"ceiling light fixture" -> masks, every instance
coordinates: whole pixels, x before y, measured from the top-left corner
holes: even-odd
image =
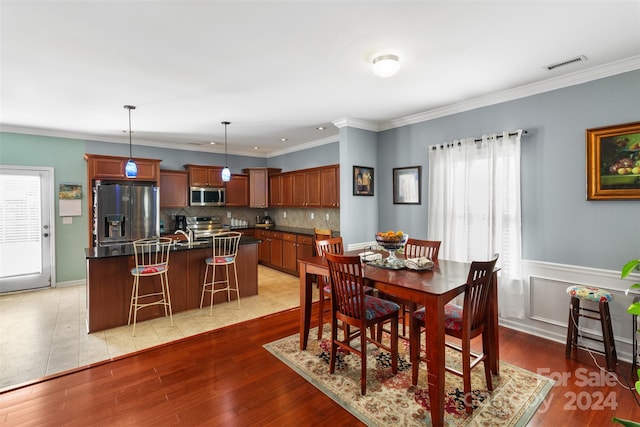
[[[225,166],[222,171],[222,179],[225,183],[226,182],[230,181],[231,177],[231,173],[229,167],[228,169],[227,152],[227,126],[231,123],[227,121],[222,121],[224,122],[220,122],[225,126]]]
[[[132,157],[132,147],[131,124],[131,110],[137,108],[132,105],[124,105],[124,108],[128,110],[129,122],[129,137],[130,155],[125,167],[125,173],[127,178],[137,178],[137,166]]]
[[[398,72],[400,68],[399,57],[393,54],[387,54],[374,57],[372,61],[372,71],[377,75],[384,78],[392,76]]]
[[[315,128],[317,129],[315,130],[317,130],[321,131],[327,129],[323,126],[319,126]]]
[[[281,142],[286,142],[289,140],[286,138],[281,138],[281,140],[280,138]]]

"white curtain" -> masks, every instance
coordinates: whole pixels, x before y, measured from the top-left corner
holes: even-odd
[[[520,174],[520,142],[522,130],[512,133],[506,132],[482,137],[478,143],[473,139],[463,139],[429,147],[428,239],[442,241],[439,258],[466,262],[490,259],[494,253],[499,253],[499,305],[501,317],[524,317],[524,294],[522,277],[521,229]]]

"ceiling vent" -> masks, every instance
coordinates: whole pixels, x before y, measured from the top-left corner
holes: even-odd
[[[584,61],[588,60],[587,59],[586,56],[582,55],[577,57],[560,62],[543,67],[545,68],[549,71],[553,70],[557,68]]]

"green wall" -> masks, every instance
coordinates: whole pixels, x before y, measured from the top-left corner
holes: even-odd
[[[55,223],[54,227],[56,275],[56,280],[58,284],[65,282],[81,281],[85,279],[85,265],[84,248],[88,245],[87,234],[88,227],[87,200],[86,175],[86,163],[84,159],[85,148],[84,141],[71,139],[9,133],[0,133],[0,165],[9,166],[31,166],[54,167],[54,195],[55,209],[54,213]],[[58,213],[58,192],[60,183],[81,183],[83,188],[82,217],[72,217],[72,224],[62,224],[62,218]]]

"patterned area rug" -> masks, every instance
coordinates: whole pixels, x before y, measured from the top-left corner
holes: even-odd
[[[431,420],[425,366],[420,366],[420,374],[417,386],[412,386],[408,343],[400,339],[399,372],[395,376],[391,374],[390,354],[373,346],[368,351],[367,393],[364,397],[360,393],[360,358],[353,354],[339,353],[334,376],[329,374],[330,332],[327,325],[322,341],[310,338],[306,351],[299,351],[299,333],[264,345],[266,349],[363,422],[370,426],[400,425],[405,426],[430,426]],[[527,424],[554,384],[552,380],[500,361],[500,376],[493,376],[494,391],[490,392],[486,388],[483,367],[478,365],[472,372],[472,388],[474,411],[469,417],[465,412],[462,378],[446,372],[445,387],[445,422],[450,426],[482,425],[501,426],[523,426]],[[459,354],[447,348],[447,366],[459,366]],[[318,329],[311,329],[309,336],[314,337]]]

